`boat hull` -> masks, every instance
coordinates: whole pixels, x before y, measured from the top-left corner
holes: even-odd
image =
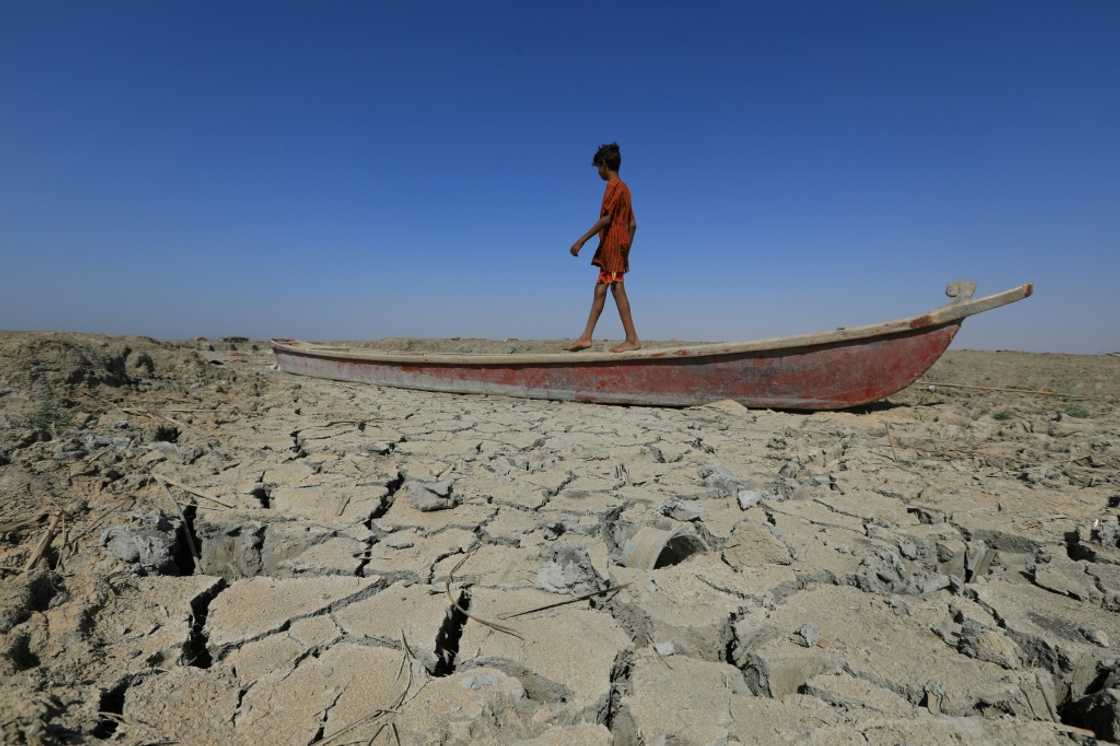
[[[303,351],[279,343],[273,347],[281,369],[294,374],[394,387],[461,394],[477,394],[602,403],[680,407],[731,399],[753,408],[826,410],[856,407],[884,398],[912,383],[944,353],[961,325],[956,322],[881,336],[777,349],[690,356],[678,354],[632,359],[580,361],[577,354],[562,362],[467,363],[360,359],[352,355],[333,355],[324,350]]]

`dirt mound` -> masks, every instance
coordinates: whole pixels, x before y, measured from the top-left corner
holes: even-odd
[[[73,387],[126,386],[158,378],[182,379],[186,377],[208,378],[209,366],[197,353],[174,344],[141,337],[113,338],[61,333],[0,334],[0,386],[10,389],[63,392]]]

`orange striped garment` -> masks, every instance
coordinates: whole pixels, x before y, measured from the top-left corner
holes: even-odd
[[[630,190],[624,182],[619,179],[608,181],[602,200],[601,217],[611,216],[610,224],[600,232],[600,243],[591,263],[605,272],[627,272],[629,268],[628,257],[631,243],[630,226],[633,221],[633,214]]]

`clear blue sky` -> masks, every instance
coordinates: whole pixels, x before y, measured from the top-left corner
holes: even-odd
[[[937,306],[947,280],[972,277],[984,294],[1034,280],[1036,297],[968,321],[955,346],[1089,352],[1120,350],[1120,2],[1027,2],[740,3],[373,3],[0,3],[0,329],[69,329],[175,337],[230,334],[355,338],[390,335],[575,336],[582,326],[591,296],[593,242],[577,260],[566,249],[596,218],[602,185],[588,161],[599,142],[619,141],[640,224],[628,281],[639,332],[644,338],[747,339],[884,320]],[[621,336],[616,312],[608,305],[598,335]]]

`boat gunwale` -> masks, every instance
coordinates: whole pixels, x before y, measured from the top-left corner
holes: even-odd
[[[1030,297],[1033,292],[1033,283],[1025,283],[1008,290],[972,300],[945,305],[922,314],[880,323],[853,327],[840,327],[836,330],[734,343],[711,343],[678,347],[661,347],[620,353],[602,352],[580,352],[489,354],[451,353],[372,353],[353,348],[317,344],[289,339],[271,339],[273,352],[352,362],[479,367],[484,366],[522,366],[526,365],[577,366],[608,363],[694,361],[700,358],[727,357],[748,353],[762,353],[858,341],[930,330]]]

